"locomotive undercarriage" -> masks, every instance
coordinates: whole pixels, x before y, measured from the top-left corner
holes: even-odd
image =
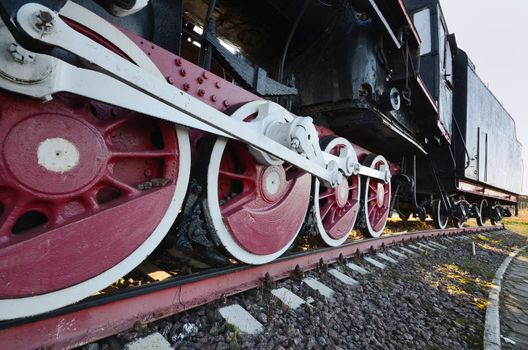
[[[266,77],[259,68],[253,71],[265,79],[246,86],[240,79],[234,84],[132,33],[123,33],[99,17],[73,3],[52,0],[22,5],[1,1],[3,22],[0,26],[0,80],[2,108],[0,112],[0,141],[3,145],[0,165],[0,279],[6,287],[0,291],[0,319],[9,319],[41,313],[77,301],[109,285],[140,263],[174,226],[176,245],[183,250],[197,245],[216,253],[222,251],[242,262],[261,265],[281,255],[292,245],[303,225],[308,223],[323,244],[336,247],[344,242],[354,226],[367,236],[381,236],[392,208],[425,218],[426,211],[442,223],[445,217],[459,218],[460,223],[476,210],[459,199],[442,208],[435,196],[417,194],[416,174],[408,175],[392,196],[398,165],[335,134],[331,129],[315,125],[311,117],[297,117],[278,103],[267,101],[239,87],[240,85],[261,95],[273,90],[286,107],[295,104],[293,87]],[[502,211],[485,203],[479,210],[497,222]],[[408,142],[424,152],[411,127],[403,129]],[[226,54],[214,61],[201,58],[202,66],[228,64]],[[137,10],[142,3],[126,8],[109,7],[113,13],[124,14]],[[211,40],[201,48],[212,50]],[[261,90],[263,80],[271,90]]]

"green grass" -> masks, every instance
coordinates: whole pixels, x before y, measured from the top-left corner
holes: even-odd
[[[503,222],[506,228],[507,229],[516,233],[517,233],[522,236],[528,238],[528,215],[521,215],[517,217],[503,218]],[[521,213],[524,214],[526,213]]]

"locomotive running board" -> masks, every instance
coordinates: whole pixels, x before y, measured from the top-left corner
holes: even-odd
[[[471,227],[470,228],[420,231],[383,236],[378,238],[352,242],[333,248],[325,248],[284,257],[266,265],[254,266],[245,265],[227,269],[216,269],[211,271],[128,289],[108,295],[91,297],[76,304],[45,314],[29,318],[0,322],[0,342],[4,349],[39,348],[69,348],[79,346],[113,335],[131,328],[138,322],[147,323],[196,307],[212,302],[223,297],[243,292],[258,287],[266,276],[274,280],[288,279],[296,268],[306,271],[314,269],[322,262],[326,264],[334,263],[343,258],[355,257],[380,249],[419,239],[500,230],[503,226]]]

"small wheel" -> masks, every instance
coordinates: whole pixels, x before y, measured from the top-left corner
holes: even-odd
[[[444,229],[448,226],[449,217],[447,214],[447,209],[441,200],[435,200],[432,205],[432,210],[433,224],[435,228],[440,229]]]
[[[378,237],[382,234],[387,222],[390,209],[391,191],[391,186],[390,182],[385,182],[374,178],[366,177],[363,192],[363,225],[359,228],[362,233],[371,237]],[[380,155],[377,156],[372,154],[365,158],[364,165],[378,170],[389,169],[388,163],[384,157]]]
[[[258,163],[247,145],[240,142],[219,137],[214,143],[207,169],[207,207],[216,235],[227,252],[240,261],[251,264],[263,264],[273,260],[284,253],[294,241],[305,219],[310,201],[311,183],[311,175],[286,163],[279,165],[262,165]],[[237,110],[231,117],[240,120],[247,120],[256,113],[262,101],[256,101],[245,104]]]
[[[343,183],[335,188],[326,188],[321,186],[318,179],[314,179],[314,190],[313,215],[315,220],[317,233],[321,239],[326,245],[333,246],[340,246],[348,237],[353,228],[359,213],[360,201],[360,186],[359,175],[352,175],[347,178],[343,178]],[[340,150],[347,147],[353,150],[352,146],[345,138],[333,138],[324,147],[324,151],[333,154],[338,155]]]
[[[502,220],[502,216],[500,211],[499,206],[496,206],[492,208],[491,207],[490,214],[495,214],[495,216],[497,219],[494,218],[490,218],[491,224],[494,225],[500,224]]]
[[[486,225],[486,221],[490,218],[490,211],[488,203],[486,199],[482,199],[479,204],[478,209],[480,218],[477,218],[477,224],[480,226],[484,226]]]

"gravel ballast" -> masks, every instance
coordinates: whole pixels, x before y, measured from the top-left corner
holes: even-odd
[[[497,268],[511,251],[526,243],[526,239],[508,231],[497,231],[486,235],[474,234],[469,239],[435,240],[447,249],[440,248],[412,255],[408,253],[406,259],[400,259],[389,251],[385,252],[399,263],[384,262],[386,269],[376,269],[361,258],[348,260],[367,269],[371,273],[361,274],[339,264],[330,266],[358,281],[358,285],[350,286],[339,281],[324,268],[306,273],[304,277],[313,277],[336,292],[332,299],[325,298],[316,291],[302,284],[302,278],[285,280],[263,288],[236,295],[203,307],[197,308],[148,325],[138,325],[131,330],[86,346],[85,349],[102,350],[119,349],[135,339],[155,332],[159,333],[176,349],[432,349],[481,349],[487,298],[491,282]],[[219,307],[238,303],[264,326],[264,331],[256,335],[246,335],[232,325],[226,323],[216,311]],[[271,288],[286,288],[308,302],[295,311],[283,305],[269,292]],[[476,256],[472,255],[472,241],[476,246]],[[406,254],[397,248],[390,247]]]

